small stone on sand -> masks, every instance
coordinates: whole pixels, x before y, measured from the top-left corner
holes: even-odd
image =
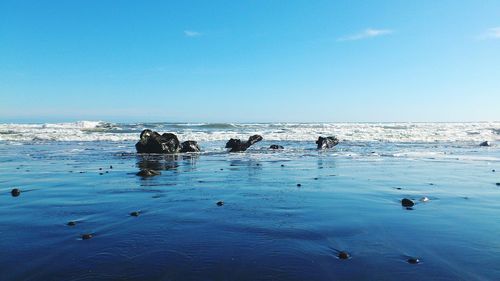
[[[403,200],[402,198],[401,205],[404,207],[413,207],[415,205],[413,201],[409,199],[405,198]]]
[[[93,238],[93,234],[89,233],[88,234],[84,234],[80,237],[84,240],[87,240]]]
[[[350,255],[346,252],[344,251],[342,251],[338,253],[337,257],[340,259],[349,259],[350,257]]]
[[[408,258],[407,262],[410,264],[416,264],[420,263],[420,260],[417,258],[411,257],[413,258]]]
[[[21,190],[17,188],[15,188],[11,190],[11,195],[14,197],[16,197],[20,195],[21,194]]]

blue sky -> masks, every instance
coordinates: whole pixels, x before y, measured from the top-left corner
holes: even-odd
[[[101,1],[45,1],[1,0],[0,5],[0,121],[35,121],[39,122],[83,120],[130,121],[241,122],[292,121],[317,122],[442,121],[500,121],[500,1],[429,1],[425,0],[411,1],[308,1]]]

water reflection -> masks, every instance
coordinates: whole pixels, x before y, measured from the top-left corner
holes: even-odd
[[[138,154],[137,159],[136,166],[141,170],[146,170],[165,171],[176,170],[180,167],[187,167],[189,171],[195,168],[199,155],[195,154],[174,154],[170,155],[150,154]]]

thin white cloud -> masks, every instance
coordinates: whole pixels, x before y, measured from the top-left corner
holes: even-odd
[[[187,37],[196,37],[201,36],[201,33],[196,31],[190,30],[184,30],[184,35]]]
[[[343,37],[337,39],[337,41],[350,41],[359,40],[377,37],[390,34],[394,32],[393,31],[388,29],[378,29],[368,28],[363,31],[359,33]]]
[[[481,38],[484,39],[500,39],[500,27],[493,27],[488,29],[482,34]]]

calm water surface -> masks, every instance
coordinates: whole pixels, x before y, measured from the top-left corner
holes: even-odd
[[[500,153],[498,148],[480,148],[474,145],[391,143],[341,144],[338,148],[324,152],[314,151],[314,143],[302,141],[283,142],[288,149],[278,152],[266,150],[270,143],[261,142],[245,153],[228,154],[217,150],[225,142],[215,141],[201,143],[207,152],[197,155],[159,156],[139,156],[134,153],[134,141],[42,142],[27,144],[0,143],[0,280],[16,280],[500,280],[500,185]],[[143,179],[134,174],[146,167],[162,171],[160,176]],[[417,201],[412,211],[402,208],[400,201],[403,197]],[[352,257],[347,260],[337,259],[338,251],[347,251]],[[19,197],[11,196],[10,191],[14,186],[23,190]],[[420,264],[408,264],[409,257],[419,257]],[[81,234],[92,233],[93,239],[81,240]],[[129,216],[132,211],[140,211],[140,216]],[[421,197],[429,197],[429,202],[419,202]],[[68,221],[76,221],[76,226],[67,226]],[[223,207],[215,204],[220,200],[224,201]]]

